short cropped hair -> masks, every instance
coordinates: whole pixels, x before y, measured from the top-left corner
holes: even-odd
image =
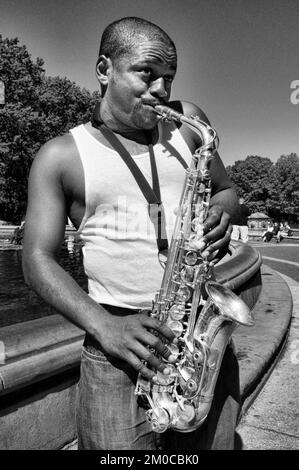
[[[120,58],[131,53],[134,46],[142,40],[160,40],[168,47],[172,47],[176,53],[176,49],[174,43],[165,31],[164,31],[158,26],[144,19],[135,17],[126,17],[112,23],[106,27],[102,35],[99,52],[99,56],[104,55],[115,62]]]

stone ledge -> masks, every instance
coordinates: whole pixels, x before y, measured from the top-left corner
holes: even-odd
[[[44,317],[26,322],[8,326],[0,329],[0,338],[4,346],[4,360],[0,367],[0,395],[43,379],[64,370],[74,367],[80,363],[81,353],[81,348],[85,332],[58,314]]]

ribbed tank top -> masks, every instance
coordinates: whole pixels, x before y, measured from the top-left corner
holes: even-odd
[[[90,297],[99,303],[133,309],[150,308],[155,295],[161,285],[163,270],[159,262],[155,230],[148,213],[148,204],[130,171],[117,152],[105,146],[92,136],[83,124],[70,131],[75,141],[83,166],[85,182],[85,213],[78,232],[83,242],[83,259]],[[176,126],[172,123],[159,123],[159,139],[153,147],[159,177],[161,196],[165,212],[167,238],[170,242],[185,176],[182,157],[189,166],[192,154]],[[149,152],[132,156],[151,186],[152,184]]]

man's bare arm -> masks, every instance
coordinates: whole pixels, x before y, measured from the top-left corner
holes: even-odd
[[[127,362],[149,379],[153,379],[154,373],[145,366],[140,360],[145,360],[154,367],[164,369],[159,360],[145,347],[149,345],[166,356],[170,354],[159,338],[150,333],[149,329],[154,329],[171,341],[174,337],[173,333],[165,326],[161,326],[160,322],[142,313],[121,317],[115,317],[91,299],[70,275],[57,263],[57,257],[64,235],[66,219],[66,200],[62,183],[62,170],[65,163],[63,157],[69,150],[65,137],[56,139],[45,145],[38,154],[32,166],[29,181],[28,204],[23,251],[23,269],[26,282],[47,302],[70,320],[93,336],[102,346],[106,352]]]
[[[57,258],[64,236],[66,220],[66,201],[61,182],[61,169],[62,165],[58,155],[60,143],[58,139],[43,147],[35,159],[30,172],[28,191],[28,203],[23,251],[23,270],[26,282],[47,302],[78,325],[96,336],[95,312],[98,312],[98,307],[59,264]],[[88,304],[86,315],[82,316],[82,311]],[[62,152],[65,145],[61,145]]]

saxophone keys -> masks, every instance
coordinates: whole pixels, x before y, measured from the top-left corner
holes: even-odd
[[[167,386],[173,383],[177,374],[175,366],[171,364],[167,364],[167,367],[168,373],[166,376],[163,372],[157,371],[156,373],[157,379],[157,383],[156,385],[157,387],[162,386]]]
[[[195,392],[197,390],[198,386],[197,382],[193,379],[189,379],[187,382],[186,386],[188,391],[191,392]]]
[[[200,214],[196,214],[196,216],[192,219],[191,223],[191,227],[194,232],[198,232],[199,229],[202,229],[204,220],[204,206],[202,203],[203,207],[202,210]]]
[[[168,317],[166,324],[172,331],[174,333],[176,337],[180,337],[183,331],[183,326],[181,322],[177,320],[173,320],[169,318]]]
[[[170,318],[173,320],[180,320],[185,316],[186,312],[185,308],[183,304],[175,304],[170,308],[168,313]]]
[[[183,380],[186,383],[194,374],[195,373],[195,369],[192,367],[188,365],[186,365],[186,362],[184,363],[178,367],[178,369],[180,376]]]
[[[197,193],[202,194],[204,194],[206,190],[206,185],[204,183],[200,182],[197,185]]]
[[[185,398],[193,398],[197,391],[199,386],[199,382],[197,378],[198,373],[197,375],[195,368],[188,366],[186,366],[179,370],[180,375],[179,382]]]
[[[180,302],[187,302],[189,299],[191,295],[191,292],[189,288],[185,286],[180,286],[180,287],[176,293],[176,300]]]
[[[172,343],[171,344],[167,344],[169,345],[167,346],[171,353],[171,355],[173,358],[174,359],[170,362],[176,362],[180,353],[179,352],[179,347]]]
[[[204,359],[203,355],[200,351],[196,351],[195,353],[194,351],[193,357],[194,361],[197,365],[202,363]]]
[[[188,251],[185,255],[185,263],[188,265],[193,266],[197,263],[198,257],[197,253],[194,251]]]
[[[166,431],[170,425],[170,416],[168,412],[163,408],[157,406],[152,409],[147,411],[146,413],[146,417],[148,421],[151,425],[154,432],[158,433],[162,433]]]
[[[194,268],[191,266],[186,266],[181,270],[180,274],[181,280],[185,281],[183,282],[188,282],[192,283],[194,278]]]
[[[205,248],[206,244],[202,239],[202,237],[197,234],[192,234],[189,239],[189,243],[188,243],[190,248],[196,250],[200,250],[204,248]]]
[[[193,232],[197,232],[197,230],[200,224],[200,218],[198,217],[194,217],[191,222],[191,228]]]

